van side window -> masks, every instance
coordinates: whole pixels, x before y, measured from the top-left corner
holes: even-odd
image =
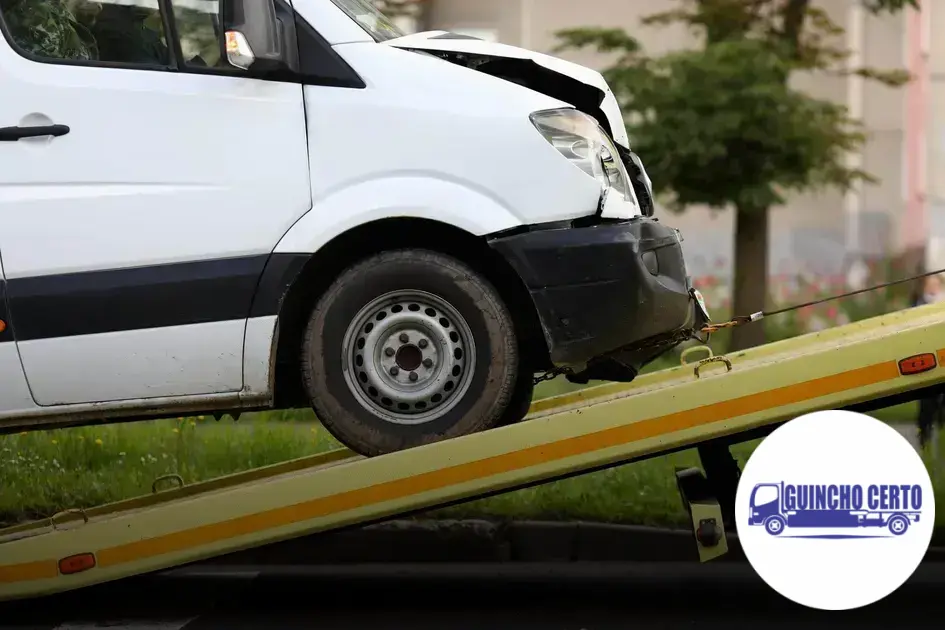
[[[181,51],[185,65],[196,68],[213,68],[235,70],[233,66],[227,63],[223,54],[224,38],[219,21],[219,0],[171,0],[177,31],[180,39]]]
[[[158,0],[103,0],[95,2],[87,0],[0,0],[0,14],[16,47],[30,55],[48,60],[85,61],[93,64],[104,63],[129,64],[152,67],[170,65],[170,54]]]

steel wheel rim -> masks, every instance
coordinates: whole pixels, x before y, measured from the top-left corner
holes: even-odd
[[[456,406],[469,388],[475,369],[476,348],[471,329],[459,312],[443,298],[424,291],[401,290],[384,294],[365,305],[350,322],[342,341],[344,376],[349,389],[361,406],[383,420],[399,425],[418,425],[439,419]]]

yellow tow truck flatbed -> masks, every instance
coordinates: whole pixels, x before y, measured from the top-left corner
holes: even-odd
[[[677,471],[677,484],[691,516],[696,543],[703,562],[726,552],[725,529],[730,529],[738,471],[728,447],[800,414],[821,409],[837,409],[912,394],[945,382],[945,305],[932,305],[903,311],[721,357],[712,357],[640,377],[630,384],[609,384],[534,402],[525,421],[507,427],[372,458],[361,457],[343,449],[162,492],[157,479],[154,494],[91,509],[66,511],[49,519],[0,530],[0,600],[43,595],[165,569],[287,539],[365,523],[603,468],[689,447],[698,447],[704,470]]]

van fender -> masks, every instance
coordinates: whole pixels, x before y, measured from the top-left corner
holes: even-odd
[[[429,219],[458,228],[476,236],[482,236],[524,225],[524,221],[488,191],[478,190],[466,183],[424,173],[394,175],[356,183],[319,196],[315,190],[313,208],[299,219],[285,234],[272,253],[314,253],[338,236],[361,225],[384,219],[403,217]]]

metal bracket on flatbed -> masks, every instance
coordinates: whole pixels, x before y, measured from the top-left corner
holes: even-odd
[[[685,359],[694,352],[701,351],[706,352],[707,356],[701,360],[694,364],[693,373],[696,378],[701,378],[700,369],[706,365],[713,363],[721,363],[725,365],[727,372],[731,372],[733,367],[731,360],[724,356],[720,355],[714,355],[713,350],[708,345],[699,345],[687,348],[680,354],[680,360],[682,365],[692,365]]]
[[[683,504],[690,516],[692,528],[696,542],[700,561],[705,562],[724,555],[728,550],[722,509],[711,491],[708,481],[700,469],[696,468],[676,469],[677,486]]]

